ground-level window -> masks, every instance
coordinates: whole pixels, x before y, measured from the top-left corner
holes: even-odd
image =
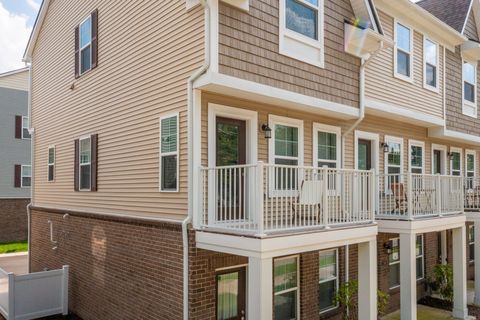
[[[416,236],[416,274],[417,280],[423,279],[424,277],[424,239],[423,234]]]
[[[470,225],[468,231],[468,236],[469,254],[469,259],[471,262],[474,261],[474,256],[475,240],[475,230],[473,225]]]
[[[457,176],[461,176],[461,164],[462,160],[461,149],[453,148],[452,147],[450,152],[451,162],[451,175]]]
[[[55,177],[55,147],[53,146],[48,148],[48,181],[54,181]]]
[[[337,307],[337,304],[335,302],[335,295],[338,288],[338,250],[331,250],[329,251],[320,252],[319,257],[319,302],[320,312],[324,312],[332,309]]]
[[[160,191],[178,191],[178,181],[179,159],[178,154],[179,150],[178,145],[179,145],[178,140],[179,133],[178,132],[178,125],[179,123],[178,114],[172,116],[168,116],[160,119],[160,139],[161,143],[160,150]]]
[[[298,256],[293,257],[279,258],[274,260],[274,298],[275,318],[276,320],[291,319],[298,319],[298,312],[299,310],[298,305],[299,293]]]
[[[31,165],[22,165],[21,168],[21,187],[31,187],[31,175],[32,177]]]
[[[396,238],[390,240],[389,266],[389,284],[390,288],[394,288],[400,286],[400,245],[399,240],[400,239]]]
[[[216,301],[217,304],[216,309],[216,320],[222,320],[239,319],[245,316],[245,286],[246,288],[245,281],[246,280],[245,273],[245,268],[241,268],[237,269],[230,269],[217,272],[216,279],[217,298]]]

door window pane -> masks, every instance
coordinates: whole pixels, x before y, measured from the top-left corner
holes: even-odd
[[[292,258],[276,259],[274,262],[274,294],[275,320],[288,320],[297,318],[298,274],[298,269],[297,271],[298,262],[297,257],[290,257]]]
[[[367,145],[358,143],[358,169],[361,170],[368,170],[367,157],[368,159],[368,149]]]
[[[234,318],[240,315],[238,314],[239,310],[238,306],[239,292],[239,274],[237,271],[232,273],[217,275],[217,320],[226,320]]]
[[[424,276],[424,263],[423,256],[424,258],[423,250],[424,252],[423,245],[423,235],[417,235],[416,238],[416,273],[417,279],[422,279]]]
[[[285,19],[286,23],[286,27],[291,30],[313,39],[318,40],[318,8],[314,8],[305,4],[301,3],[301,1],[295,0],[286,0],[286,15]],[[309,3],[314,4],[318,1],[308,0]]]
[[[320,311],[324,311],[336,307],[335,301],[334,300],[337,288],[337,250],[332,250],[334,251],[321,252],[319,256],[319,299]]]
[[[390,288],[392,288],[400,285],[400,248],[399,239],[391,239],[390,242],[389,265],[389,280]]]

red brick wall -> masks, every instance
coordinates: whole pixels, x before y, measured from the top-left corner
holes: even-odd
[[[31,199],[0,199],[0,243],[19,241],[27,240],[28,232],[28,220],[26,207],[29,203]]]

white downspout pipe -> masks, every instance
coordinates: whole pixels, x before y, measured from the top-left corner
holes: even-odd
[[[32,71],[32,64],[30,60],[29,71],[28,105],[29,133],[31,134],[30,147],[31,157],[30,161],[31,167],[31,176],[30,199],[30,203],[26,206],[27,212],[27,221],[28,225],[27,230],[28,260],[27,267],[29,273],[31,270],[31,263],[30,265],[31,257],[30,258],[31,250],[31,208],[33,204],[33,198],[35,183],[35,176],[34,155],[35,147],[34,149],[35,139],[35,131],[32,127],[32,78],[33,80]]]
[[[205,51],[204,64],[194,73],[189,78],[187,84],[187,106],[188,138],[188,143],[189,159],[188,164],[189,168],[188,173],[188,191],[189,205],[188,216],[182,222],[183,257],[183,319],[188,320],[189,314],[189,305],[188,301],[189,297],[189,252],[188,229],[188,225],[192,220],[194,207],[192,199],[194,191],[195,193],[193,182],[193,172],[196,168],[193,167],[193,142],[194,138],[193,125],[193,110],[194,106],[193,95],[193,85],[196,80],[209,69],[211,60],[210,53],[210,8],[207,0],[202,0],[201,3],[204,8],[205,16]]]

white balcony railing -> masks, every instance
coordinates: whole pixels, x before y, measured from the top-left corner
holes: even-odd
[[[370,223],[374,222],[375,194],[375,176],[373,171],[306,167],[266,164],[259,162],[258,164],[205,168],[201,168],[200,180],[202,196],[198,220],[201,227],[261,236],[278,232],[288,232],[316,228],[327,228],[350,225]]]
[[[465,201],[464,205],[465,207],[465,211],[480,211],[480,177],[466,177],[464,187]]]
[[[409,173],[407,174],[383,174],[379,175],[378,182],[379,190],[377,202],[377,218],[391,218],[412,220],[418,218],[460,213],[464,212],[464,178],[456,176],[413,174]]]

